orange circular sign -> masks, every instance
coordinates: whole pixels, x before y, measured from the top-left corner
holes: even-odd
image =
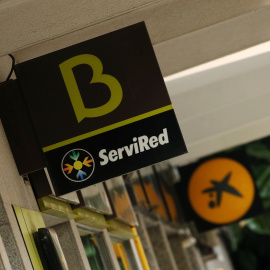
[[[237,220],[246,214],[253,202],[255,195],[255,186],[251,175],[247,169],[237,161],[227,158],[218,158],[207,161],[199,166],[192,175],[188,187],[188,194],[191,205],[194,210],[200,217],[209,222],[217,224],[226,224]]]

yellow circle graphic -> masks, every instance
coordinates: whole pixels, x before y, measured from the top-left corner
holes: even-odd
[[[218,158],[207,161],[199,166],[192,175],[188,187],[188,194],[191,205],[194,210],[200,217],[209,222],[217,224],[226,224],[237,220],[246,214],[253,202],[255,195],[255,186],[251,175],[247,169],[237,161],[227,158]]]
[[[82,169],[83,165],[84,164],[80,161],[75,161],[73,165],[73,167],[77,170],[78,170]]]

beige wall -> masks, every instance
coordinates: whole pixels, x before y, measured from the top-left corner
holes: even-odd
[[[237,1],[229,0],[213,1],[215,0],[199,1],[177,0],[144,0],[130,1],[124,0],[118,1],[108,0],[96,1],[80,0],[76,1],[68,0],[49,1],[33,0],[8,0],[0,2],[0,56],[15,52],[28,47],[48,41],[51,46],[44,45],[42,50],[38,47],[32,48],[30,57],[85,40],[140,21],[145,21],[155,48],[162,71],[165,76],[237,51],[252,46],[270,39],[270,31],[269,0],[251,1],[241,0]],[[0,68],[0,78],[2,73]]]

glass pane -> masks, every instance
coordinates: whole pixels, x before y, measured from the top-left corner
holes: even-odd
[[[179,219],[177,203],[174,192],[172,184],[174,181],[174,175],[173,168],[166,163],[160,163],[155,165],[156,171],[157,171],[159,180],[160,180],[161,188],[170,216],[171,220],[176,222],[180,220]]]
[[[138,225],[137,221],[127,190],[124,181],[122,177],[117,177],[107,181],[106,182],[110,198],[114,206],[116,212],[117,218],[129,224]]]
[[[79,199],[76,192],[73,192],[66,194],[59,197],[60,198],[71,203],[77,204],[81,203],[79,201]]]
[[[116,255],[117,259],[118,262],[121,270],[130,270],[130,269],[127,258],[124,248],[122,244],[123,243],[118,243],[113,245],[114,251]]]
[[[127,179],[126,184],[129,195],[133,205],[136,206],[136,205],[148,208],[149,206],[145,193],[141,184],[141,182],[137,171],[134,172],[127,176]]]
[[[87,257],[92,270],[104,270],[105,268],[102,262],[101,258],[97,245],[96,241],[90,236],[92,235],[87,235],[85,236],[81,236],[82,241]]]
[[[83,189],[81,191],[85,204],[85,205],[98,212],[104,213],[109,215],[112,214],[112,210],[106,193],[102,182],[97,184],[93,185]]]
[[[165,207],[160,188],[156,177],[153,168],[150,166],[140,170],[139,172],[142,178],[144,186],[152,208],[154,212],[167,219],[169,219],[167,211]]]

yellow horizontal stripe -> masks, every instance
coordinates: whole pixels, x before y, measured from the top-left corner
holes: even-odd
[[[174,108],[171,104],[166,106],[149,112],[124,120],[119,122],[99,129],[80,135],[49,146],[47,146],[43,148],[43,152],[51,151],[52,150],[72,143],[80,141],[84,139],[89,138],[102,133],[121,127],[141,120],[150,117],[170,110]]]

